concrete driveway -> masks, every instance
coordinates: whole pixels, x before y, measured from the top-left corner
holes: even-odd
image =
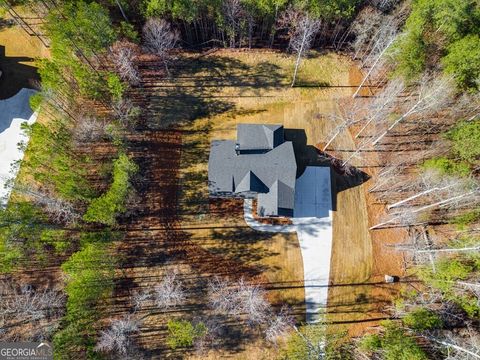
[[[249,226],[258,231],[275,232],[297,232],[303,259],[306,308],[306,320],[310,323],[319,321],[327,305],[331,253],[332,245],[332,205],[330,171],[330,167],[307,167],[305,171],[296,182],[294,215],[292,219],[293,225],[267,225],[255,221],[252,214],[251,200],[245,200],[244,207],[245,220]]]
[[[16,177],[16,171],[11,172],[11,164],[23,158],[23,152],[18,149],[18,143],[22,141],[27,141],[28,139],[23,133],[20,125],[24,122],[32,123],[36,120],[37,114],[32,111],[29,104],[29,97],[36,92],[30,89],[23,88],[14,96],[5,100],[0,100],[0,206],[5,205],[8,200],[11,188],[6,186],[8,180]]]

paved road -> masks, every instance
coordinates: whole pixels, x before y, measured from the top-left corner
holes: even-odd
[[[252,215],[252,200],[245,200],[244,209],[245,221],[249,226],[258,231],[288,233],[296,231],[300,244],[303,261],[307,322],[315,322],[319,320],[327,304],[332,242],[332,206],[330,172],[330,167],[307,167],[304,173],[296,182],[294,215],[292,219],[293,225],[268,225],[255,221]]]
[[[23,88],[14,96],[5,100],[0,100],[0,205],[5,204],[8,199],[11,189],[5,187],[6,182],[17,175],[10,172],[12,163],[23,158],[23,152],[19,150],[17,144],[28,139],[21,131],[21,124],[26,121],[31,124],[36,120],[37,114],[32,111],[29,105],[29,97],[36,91],[29,89]]]

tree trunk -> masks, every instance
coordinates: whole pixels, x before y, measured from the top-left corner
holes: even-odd
[[[120,10],[122,15],[126,22],[130,22],[129,21],[124,11],[122,6],[121,5],[119,0],[115,0],[117,5],[118,6]]]
[[[361,83],[354,94],[353,93],[352,98],[355,98],[358,94],[366,81],[382,57],[386,51],[393,43],[395,39],[396,38],[393,38],[382,51],[378,56],[374,63],[370,68],[370,69],[363,79]]]
[[[388,206],[387,205],[387,209],[391,210],[390,209],[398,206],[407,202],[411,200],[413,200],[423,195],[425,195],[435,191],[444,190],[449,188],[455,186],[455,184],[450,184],[450,185],[442,187],[435,187],[431,189],[423,191],[419,193],[409,197],[405,199],[395,203]]]
[[[304,31],[303,37],[300,49],[298,53],[295,65],[295,67],[292,81],[291,86],[292,87],[295,85],[297,74],[301,59],[305,42],[307,34],[307,31]]]

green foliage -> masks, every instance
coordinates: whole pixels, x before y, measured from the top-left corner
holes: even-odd
[[[416,78],[428,67],[435,67],[438,62],[438,58],[450,53],[452,58],[445,60],[446,72],[455,75],[461,87],[470,86],[469,81],[465,79],[474,74],[476,63],[478,64],[478,58],[474,58],[478,52],[478,48],[471,47],[467,49],[467,44],[475,44],[475,39],[461,40],[471,34],[477,34],[480,28],[480,6],[477,0],[418,0],[413,2],[413,9],[407,20],[403,37],[399,38],[395,46],[394,56],[397,67],[396,73],[408,80]],[[471,64],[467,64],[469,58],[474,60]],[[460,59],[461,54],[466,55],[465,59]],[[458,65],[459,69],[454,69],[454,65]],[[456,45],[452,45],[456,42],[460,42]]]
[[[437,329],[442,327],[443,323],[441,319],[438,315],[431,311],[427,309],[423,308],[418,308],[411,311],[402,319],[403,323],[408,327],[414,330],[421,331]]]
[[[382,341],[379,335],[377,334],[368,334],[362,338],[359,344],[360,349],[365,350],[363,351],[373,352],[378,350],[381,349],[382,345]]]
[[[114,163],[113,177],[113,181],[108,191],[99,197],[93,200],[84,215],[84,220],[88,222],[96,222],[108,225],[116,225],[116,216],[125,211],[125,202],[131,188],[130,177],[138,171],[138,166],[132,161],[125,154],[121,154]]]
[[[32,204],[26,201],[9,201],[7,208],[0,208],[0,272],[9,272],[15,269],[21,261],[25,259],[26,253],[31,253],[31,248],[37,248],[40,241],[40,234],[47,226],[46,219],[43,213]],[[42,255],[37,251],[32,255],[36,258]]]
[[[67,231],[60,229],[46,229],[41,232],[40,237],[40,241],[45,244],[52,246],[57,254],[63,254],[72,246],[71,242],[67,241]]]
[[[324,1],[312,0],[298,0],[293,2],[298,6],[304,8],[314,17],[321,18],[330,21],[336,19],[350,19],[355,13],[355,11],[360,2],[359,0],[328,0]]]
[[[463,214],[456,216],[452,219],[451,218],[450,223],[455,224],[458,230],[465,230],[466,227],[480,220],[480,209],[474,209]]]
[[[109,90],[110,93],[114,101],[120,101],[122,97],[125,90],[125,86],[118,75],[114,73],[109,73],[107,78],[107,82]]]
[[[49,36],[54,44],[62,45],[69,49],[76,50],[80,49],[87,56],[91,56],[106,49],[110,45],[115,41],[115,33],[107,10],[99,4],[95,2],[90,2],[76,1],[71,3],[67,2],[58,12],[54,11],[49,14],[46,26]]]
[[[199,323],[194,325],[191,322],[183,320],[169,320],[167,324],[168,332],[167,344],[171,349],[175,349],[181,347],[189,347],[193,346],[195,340],[200,337],[204,336],[207,332],[207,328],[203,323]]]
[[[285,348],[283,349],[282,358],[292,360],[311,360],[318,358],[318,354],[323,353],[323,345],[325,341],[326,330],[324,325],[309,325],[305,326],[302,326],[299,330],[302,335],[295,332],[288,339]]]
[[[120,24],[119,32],[119,36],[128,40],[134,43],[138,43],[140,41],[138,33],[133,25],[127,22],[123,21]]]
[[[91,58],[95,56],[97,60],[102,61],[99,56],[115,39],[115,32],[112,26],[107,10],[97,3],[93,2],[89,3],[80,1],[72,3],[67,3],[51,11],[45,20],[45,30],[51,41],[51,60],[39,60],[39,71],[42,81],[42,85],[45,89],[62,90],[71,96],[79,90],[81,95],[98,100],[107,90],[106,81],[100,72],[93,68]],[[73,80],[77,86],[72,85]]]
[[[43,100],[43,96],[41,92],[38,92],[29,97],[29,102],[30,108],[35,111],[38,110]]]
[[[284,9],[289,5],[306,10],[312,17],[321,18],[327,21],[331,21],[343,18],[348,19],[353,16],[360,2],[359,0],[328,0],[324,1],[308,0],[242,0],[241,4],[244,9],[255,18],[261,20],[264,24],[268,24],[273,25],[273,20],[276,14]],[[209,19],[215,23],[219,28],[226,30],[223,12],[224,2],[217,0],[202,0],[198,1],[180,0],[145,0],[143,3],[143,14],[147,17],[170,17],[175,20],[182,20],[188,23],[201,19]]]
[[[88,183],[85,178],[86,172],[83,167],[85,164],[85,159],[77,156],[73,153],[71,143],[71,137],[63,121],[50,122],[48,127],[38,122],[34,123],[33,125],[24,127],[30,138],[25,158],[22,165],[35,180],[55,190],[58,195],[63,199],[71,201],[80,200],[84,201],[89,199],[92,195],[92,191]]]
[[[89,319],[95,317],[95,309],[91,306],[103,299],[107,299],[113,289],[114,262],[113,258],[109,253],[106,245],[98,242],[85,245],[82,250],[73,254],[68,261],[62,264],[62,270],[66,273],[68,278],[65,290],[68,296],[67,307],[67,319],[71,321],[75,321],[79,319]]]
[[[325,353],[325,358],[329,360],[343,359],[346,360],[351,359],[351,345],[347,340],[345,334],[340,333],[336,334],[327,333],[326,326],[322,324],[316,325],[306,325],[299,328],[299,332],[292,332],[281,352],[281,358],[287,360],[311,360],[318,359],[321,354]]]
[[[144,13],[146,17],[161,17],[166,14],[169,10],[169,6],[165,0],[147,0],[144,4]]]
[[[436,269],[435,273],[430,267],[423,267],[419,273],[421,279],[428,284],[445,292],[449,292],[456,280],[465,280],[473,270],[472,265],[463,262],[458,259],[453,259],[443,258],[436,261]]]
[[[93,326],[97,320],[99,315],[98,305],[110,297],[114,286],[113,280],[115,263],[106,243],[97,242],[86,243],[81,250],[75,253],[62,266],[62,270],[67,274],[67,283],[65,289],[68,297],[67,302],[67,313],[63,320],[63,329],[56,333],[53,340],[56,357],[66,359],[81,357],[92,359],[98,357],[93,350],[95,330]]]
[[[418,346],[417,342],[395,323],[391,321],[385,321],[381,323],[384,331],[379,335],[368,335],[362,339],[360,346],[365,350],[371,352],[381,351],[382,355],[382,359],[389,360],[428,360],[427,354]]]
[[[447,138],[452,141],[452,150],[455,155],[468,162],[473,162],[477,160],[480,155],[480,119],[475,121],[467,122],[462,122],[458,124],[451,130],[447,134]]]
[[[480,257],[476,253],[470,254],[466,254],[458,255],[454,258],[441,258],[435,262],[435,272],[428,266],[418,268],[419,278],[427,284],[441,291],[443,295],[444,299],[452,301],[456,303],[465,310],[470,317],[474,318],[480,314],[480,308],[475,296],[465,291],[457,291],[455,285],[457,281],[465,281],[472,276],[478,276],[480,269]]]
[[[432,169],[436,170],[441,174],[450,175],[454,175],[462,177],[468,176],[471,172],[469,164],[463,161],[459,162],[449,159],[445,157],[435,157],[437,158],[432,158],[425,161],[421,166],[425,169]]]
[[[403,77],[405,80],[410,81],[414,79],[423,72],[426,64],[426,46],[420,34],[411,31],[406,33],[393,45],[391,52],[393,55],[394,60],[396,64],[395,70],[395,74]]]
[[[79,320],[78,322],[66,323],[62,329],[56,332],[53,338],[54,358],[65,360],[67,359],[72,360],[82,358],[93,359],[100,358],[93,350],[95,344],[93,340],[96,332],[91,322],[87,320]]]
[[[480,72],[480,37],[476,34],[474,35],[469,35],[460,40],[457,41],[448,47],[448,55],[445,56],[442,61],[446,73],[452,75],[460,88],[465,90],[476,91],[480,90],[479,86]]]

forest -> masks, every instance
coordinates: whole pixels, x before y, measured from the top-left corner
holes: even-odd
[[[31,141],[18,145],[26,152],[23,160],[13,165],[19,170],[8,205],[0,209],[1,341],[52,341],[56,359],[93,359],[206,358],[211,350],[235,351],[232,338],[274,349],[266,358],[293,359],[480,359],[480,3],[476,0],[116,0],[5,0],[3,15],[47,47],[50,56],[36,59],[39,79],[29,105],[40,113],[37,123],[23,126]],[[336,330],[328,323],[306,324],[280,304],[272,304],[263,283],[235,275],[249,272],[239,264],[230,262],[188,240],[177,217],[180,205],[176,159],[188,153],[179,137],[194,130],[187,117],[171,125],[175,107],[191,107],[198,118],[233,111],[228,104],[196,97],[172,86],[201,73],[194,67],[217,49],[233,52],[272,52],[288,58],[288,76],[281,85],[269,85],[263,73],[258,85],[306,90],[320,86],[301,74],[308,61],[319,54],[337,53],[353,62],[362,75],[349,97],[338,101],[338,110],[328,119],[336,125],[321,139],[319,151],[335,167],[353,176],[362,169],[370,175],[365,196],[381,209],[369,225],[369,232],[393,231],[403,235],[401,241],[385,245],[382,249],[403,255],[404,275],[393,299],[380,309],[386,316],[352,337],[345,329]],[[134,264],[151,250],[142,267],[148,269],[148,261],[162,263],[163,274],[150,286],[141,288],[128,282]],[[356,148],[340,155],[333,144],[349,132]],[[205,299],[205,316],[194,316],[197,298]],[[147,351],[141,347],[151,335],[159,344],[157,349]],[[215,65],[218,76],[228,72],[234,61]],[[147,320],[152,314],[162,314],[162,324]],[[207,260],[218,264],[218,270],[206,269]],[[189,263],[189,258],[203,257],[199,264]],[[155,211],[145,208],[149,201],[155,202]],[[158,276],[147,271],[142,276]],[[155,91],[167,91],[160,97]]]

